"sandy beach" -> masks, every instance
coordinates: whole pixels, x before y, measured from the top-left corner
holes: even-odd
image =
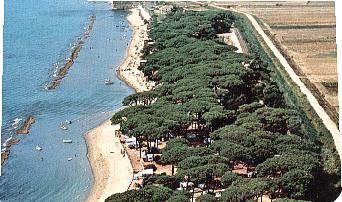
[[[128,22],[129,22],[133,29],[133,35],[131,41],[127,50],[126,57],[124,61],[118,69],[118,76],[138,92],[148,91],[154,87],[154,82],[148,82],[141,71],[138,70],[138,68],[142,59],[141,58],[142,55],[141,52],[143,48],[145,40],[148,40],[147,25],[145,25],[143,20],[139,14],[139,9],[131,9],[131,14],[127,18]]]
[[[112,126],[110,120],[107,121],[96,127],[87,133],[86,138],[88,149],[88,155],[94,178],[94,183],[87,201],[91,202],[95,201],[99,201],[103,202],[105,199],[113,194],[123,192],[127,190],[133,177],[133,168],[126,154],[124,158],[120,152],[123,147],[120,143],[119,138],[115,136],[115,130],[119,130],[119,125]],[[138,70],[141,59],[141,51],[144,44],[144,40],[148,39],[147,28],[139,14],[139,9],[130,9],[131,13],[127,18],[134,31],[132,38],[126,53],[126,57],[124,61],[117,70],[118,76],[138,92],[147,91],[153,88],[153,82],[147,82],[142,72]]]
[[[119,129],[119,125],[111,125],[110,119],[88,132],[86,136],[86,140],[88,145],[88,157],[90,161],[94,177],[94,184],[90,194],[87,201],[91,202],[96,201],[103,201],[112,194],[126,191],[130,184],[131,179],[133,176],[133,171],[129,160],[126,154],[124,158],[121,154],[121,150],[123,148],[118,137],[115,137],[115,130]]]

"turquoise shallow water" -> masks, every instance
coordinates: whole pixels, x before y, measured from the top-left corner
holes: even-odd
[[[134,91],[118,79],[115,70],[123,61],[132,32],[126,20],[127,12],[121,11],[111,11],[108,3],[101,2],[93,3],[80,0],[48,0],[44,1],[22,0],[5,0],[4,53],[3,96],[2,114],[3,118],[1,131],[2,135],[1,144],[14,133],[16,129],[12,125],[14,119],[19,118],[23,119],[29,115],[35,115],[36,121],[28,135],[20,135],[20,144],[12,146],[10,158],[2,167],[2,175],[0,179],[0,201],[84,201],[89,194],[93,181],[90,166],[86,155],[87,150],[84,138],[85,133],[111,116],[115,111],[121,107],[121,100]],[[52,79],[56,61],[60,66],[70,54],[71,47],[83,33],[90,15],[95,15],[96,19],[93,29],[74,64],[57,89],[46,92],[44,86]],[[67,131],[61,130],[58,125],[66,120],[74,120]],[[103,85],[106,78],[115,81],[113,85]],[[63,144],[62,139],[73,139],[73,144]],[[44,149],[40,152],[35,150],[36,144]],[[74,159],[68,162],[69,157]]]

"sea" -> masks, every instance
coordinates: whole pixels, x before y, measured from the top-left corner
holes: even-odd
[[[132,35],[132,30],[126,19],[128,11],[111,10],[111,5],[107,2],[89,2],[85,0],[47,0],[43,1],[27,0],[4,0],[4,61],[2,81],[2,112],[1,145],[10,137],[19,137],[20,143],[11,147],[9,159],[2,165],[0,180],[0,202],[22,201],[86,201],[93,184],[93,175],[87,156],[87,146],[84,138],[87,131],[93,128],[112,116],[115,112],[121,108],[123,98],[135,91],[117,77],[116,70],[123,61]],[[97,16],[89,38],[85,42],[77,58],[66,76],[61,82],[60,86],[53,90],[46,90],[46,86],[56,75],[57,70],[65,64],[78,40],[83,36],[88,23],[88,18],[93,15]],[[30,114],[37,118],[28,135],[16,135],[15,131]],[[66,124],[66,120],[71,120],[72,124],[67,124],[68,130],[60,129],[60,123]],[[73,141],[70,145],[63,143],[63,139],[69,139]],[[113,85],[105,85],[106,78],[113,81]],[[41,151],[36,150],[36,146],[42,147]]]

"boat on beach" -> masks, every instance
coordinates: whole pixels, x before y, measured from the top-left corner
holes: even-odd
[[[63,139],[63,143],[72,143],[72,140],[68,139]]]
[[[114,82],[108,79],[105,80],[105,85],[109,85],[114,84]]]

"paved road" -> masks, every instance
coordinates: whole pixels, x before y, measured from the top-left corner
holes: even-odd
[[[255,29],[260,35],[263,39],[267,45],[273,52],[276,57],[285,69],[294,83],[298,85],[302,93],[307,96],[308,101],[313,108],[321,119],[328,130],[329,130],[333,137],[335,145],[341,158],[341,154],[340,139],[339,130],[337,126],[331,119],[320,104],[319,104],[317,100],[296,74],[287,61],[270,39],[265,33],[253,16],[247,13],[233,9],[228,9],[213,5],[211,5],[212,7],[224,10],[228,10],[236,12],[245,15],[250,21]]]

